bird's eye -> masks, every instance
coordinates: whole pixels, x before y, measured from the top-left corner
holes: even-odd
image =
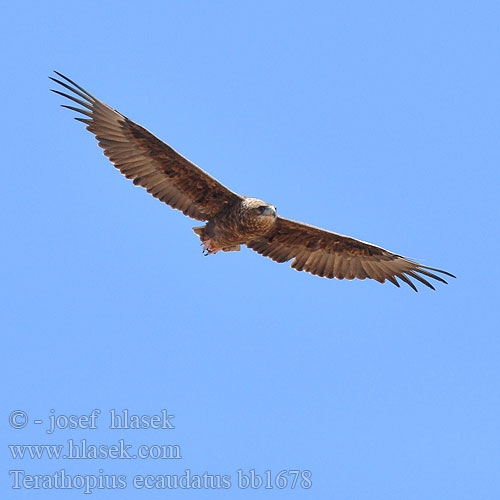
[[[265,212],[263,211],[265,211],[267,207],[265,206],[261,206],[259,207],[258,208],[258,209],[261,214]]]

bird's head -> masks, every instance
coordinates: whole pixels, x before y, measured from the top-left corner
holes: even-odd
[[[264,234],[268,232],[274,224],[277,218],[277,212],[275,206],[254,198],[245,198],[242,204],[242,221],[247,228],[247,231],[257,234]]]
[[[253,217],[264,218],[270,218],[275,219],[277,216],[277,210],[275,206],[267,203],[261,200],[253,198],[246,198],[243,203],[245,211]]]

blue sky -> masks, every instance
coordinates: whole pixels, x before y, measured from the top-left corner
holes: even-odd
[[[371,500],[498,500],[500,493],[498,278],[499,96],[499,6],[497,2],[141,2],[51,2],[5,4],[0,22],[3,56],[1,135],[3,139],[2,228],[2,364],[2,482],[10,498],[164,498],[299,498]],[[458,279],[419,293],[373,282],[327,280],[294,271],[247,250],[204,258],[192,227],[198,224],[159,202],[121,176],[102,154],[94,139],[49,90],[52,69],[63,72],[120,112],[141,124],[237,192],[273,202],[282,215],[356,237],[456,274]],[[182,460],[115,460],[13,459],[7,445],[66,444],[68,439],[110,445],[122,439],[132,445],[180,445]],[[63,469],[71,476],[126,475],[128,487],[93,491],[15,488],[11,470],[48,476]],[[230,490],[133,489],[133,476],[185,473],[231,475]],[[283,470],[312,471],[312,489],[238,489],[237,469],[276,476]],[[109,430],[109,409],[150,416],[166,409],[175,416],[175,429]],[[62,429],[46,434],[50,415],[89,415],[94,408],[102,411],[97,429]],[[8,418],[13,410],[23,410],[30,420],[24,429],[9,427]]]

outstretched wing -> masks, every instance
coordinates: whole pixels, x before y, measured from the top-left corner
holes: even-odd
[[[399,288],[398,278],[416,291],[418,290],[411,279],[417,280],[429,287],[435,289],[423,276],[447,283],[437,272],[451,277],[456,277],[445,271],[421,265],[377,246],[302,223],[278,217],[272,232],[265,237],[258,238],[248,243],[248,247],[277,262],[286,262],[294,258],[291,267],[299,271],[305,271],[322,277],[342,279],[360,279],[371,278],[383,283],[388,280]]]
[[[65,81],[50,77],[54,81],[71,92],[70,94],[57,90],[52,91],[77,103],[80,107],[62,105],[85,116],[75,118],[87,125],[86,129],[94,134],[105,154],[120,172],[136,184],[146,188],[149,193],[172,207],[181,211],[186,215],[199,220],[209,220],[227,205],[234,203],[241,197],[224,186],[215,179],[145,129],[94,97],[81,87],[60,73],[54,72]]]

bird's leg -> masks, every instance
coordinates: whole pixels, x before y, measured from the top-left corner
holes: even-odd
[[[220,250],[222,250],[220,248],[216,248],[212,249],[211,246],[212,246],[212,242],[211,239],[206,239],[208,240],[202,241],[202,243],[203,247],[202,252],[204,252],[205,256],[213,254],[215,254]]]

